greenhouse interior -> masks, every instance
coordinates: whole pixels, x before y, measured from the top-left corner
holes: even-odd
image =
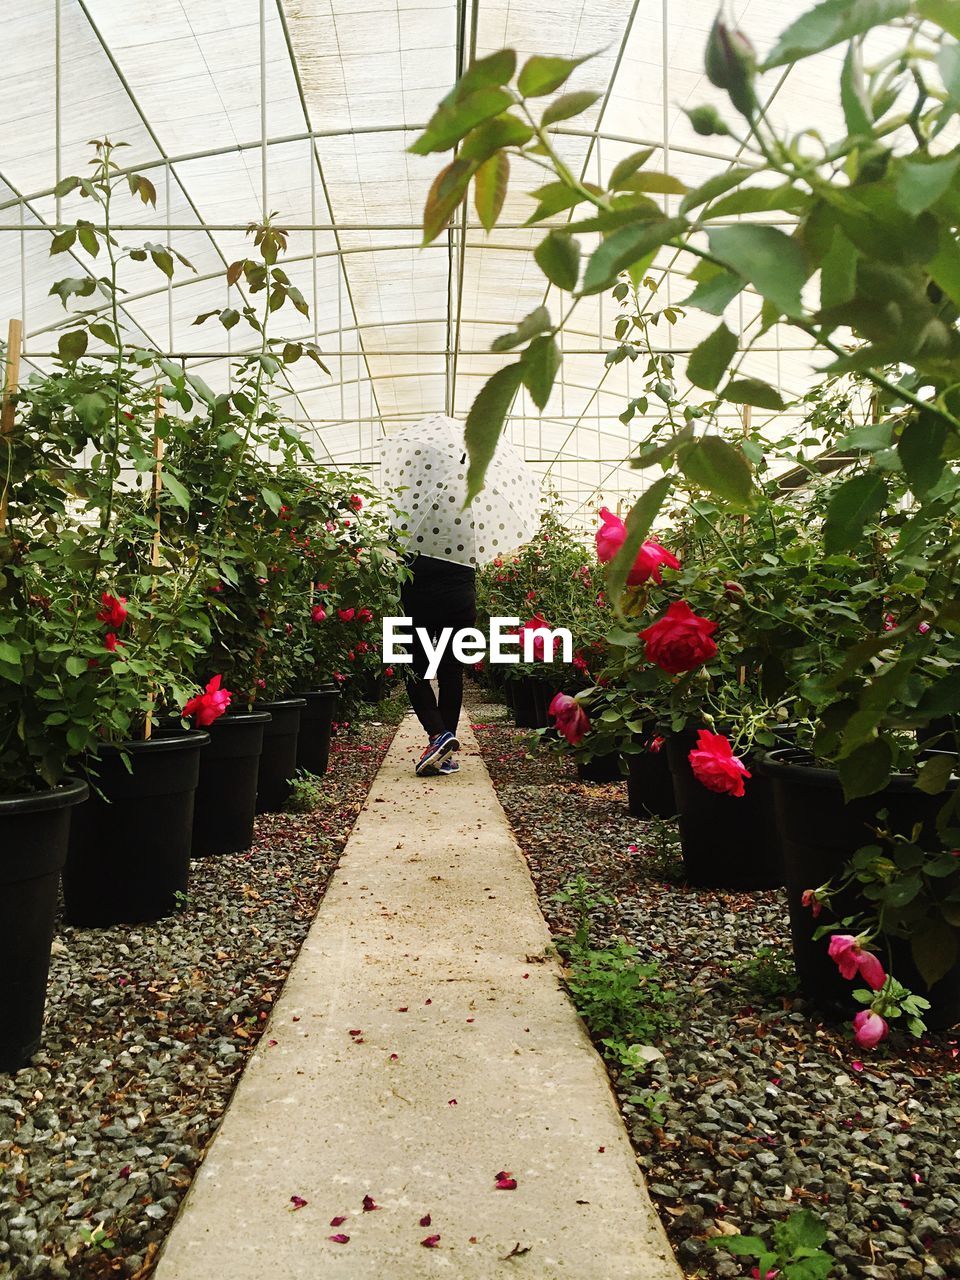
[[[430,1280],[944,1280],[960,1271],[960,0],[421,0],[7,0],[0,139],[0,1280]]]

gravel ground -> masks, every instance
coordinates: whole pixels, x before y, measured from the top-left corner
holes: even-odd
[[[553,933],[568,933],[571,922],[549,897],[581,871],[616,901],[597,915],[594,944],[620,936],[660,963],[664,982],[676,991],[679,1027],[661,1047],[665,1057],[651,1066],[647,1087],[663,1093],[661,1124],[619,1087],[621,1106],[650,1189],[685,1272],[690,1277],[747,1277],[754,1262],[734,1258],[709,1244],[710,1238],[739,1231],[766,1235],[771,1223],[804,1206],[817,1213],[827,1225],[836,1278],[960,1277],[960,1061],[955,1033],[917,1042],[897,1036],[870,1054],[858,1049],[843,1027],[822,1026],[801,1000],[783,991],[792,985],[786,903],[780,891],[746,894],[687,889],[679,873],[671,824],[643,823],[627,814],[625,783],[597,786],[578,783],[572,761],[537,749],[530,734],[508,725],[505,709],[472,691],[469,703],[487,766],[529,864]]]
[[[87,1280],[109,1276],[146,1276],[173,1218],[318,908],[328,881],[394,731],[393,725],[365,724],[360,737],[335,740],[320,807],[311,815],[271,814],[258,819],[255,847],[247,854],[194,861],[189,897],[180,914],[155,924],[98,931],[58,927],[51,972],[44,1045],[30,1068],[0,1079],[0,1277]]]

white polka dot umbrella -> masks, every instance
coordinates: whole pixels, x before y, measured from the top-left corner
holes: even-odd
[[[519,453],[506,440],[501,440],[487,471],[484,488],[465,510],[468,461],[462,424],[442,414],[430,416],[381,442],[383,488],[392,493],[400,511],[393,523],[406,537],[409,551],[466,565],[480,566],[530,540],[538,526],[539,478],[528,468]]]

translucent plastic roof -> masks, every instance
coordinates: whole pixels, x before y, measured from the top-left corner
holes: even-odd
[[[50,259],[48,227],[89,213],[84,202],[51,194],[59,177],[85,170],[94,136],[126,141],[122,164],[149,172],[160,194],[156,211],[129,200],[120,213],[127,241],[166,239],[197,268],[165,287],[153,269],[132,280],[126,315],[152,344],[188,361],[213,386],[225,384],[228,339],[218,325],[192,326],[197,313],[229,303],[224,266],[243,252],[245,226],[272,209],[291,230],[287,269],[311,305],[310,321],[284,322],[284,335],[314,336],[328,356],[332,378],[305,361],[291,369],[283,392],[288,412],[315,431],[321,456],[376,467],[378,438],[428,413],[445,411],[463,419],[483,381],[505,358],[489,353],[491,340],[545,300],[555,313],[566,299],[548,295],[529,251],[545,231],[522,227],[534,205],[522,192],[542,181],[542,171],[515,166],[501,227],[486,236],[473,213],[426,249],[419,248],[422,204],[441,160],[412,156],[405,150],[468,60],[510,44],[521,53],[600,54],[579,68],[567,87],[603,89],[601,101],[559,135],[558,146],[568,165],[594,181],[639,144],[657,147],[655,160],[693,186],[734,159],[735,142],[695,136],[680,108],[723,99],[703,77],[703,49],[718,0],[351,0],[6,0],[0,108],[0,319],[24,318],[28,367],[46,364],[63,311],[48,293],[51,281],[71,271],[66,257]],[[580,301],[565,335],[564,373],[542,415],[521,392],[509,423],[510,437],[563,498],[570,516],[578,520],[638,489],[639,474],[620,465],[643,427],[618,421],[628,395],[639,393],[640,365],[603,366],[618,310],[609,296]],[[771,118],[843,134],[836,88],[841,49],[769,78]],[[775,329],[750,351],[748,371],[793,396],[808,387],[813,361],[796,331]],[[791,19],[810,6],[806,0],[734,0],[730,13],[763,51]],[[679,353],[689,351],[717,322],[695,311],[671,329],[660,324],[656,340]],[[656,261],[660,304],[686,294],[684,254],[665,249]],[[731,307],[726,320],[748,335],[759,309],[749,291]]]

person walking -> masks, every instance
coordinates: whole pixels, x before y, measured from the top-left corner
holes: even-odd
[[[422,627],[434,644],[444,627],[455,631],[474,626],[476,619],[476,568],[418,553],[411,562],[412,576],[403,586],[401,597],[405,615],[411,618],[413,627],[412,660],[406,679],[408,697],[418,719],[428,736],[428,742],[415,767],[418,776],[455,774],[460,769],[455,753],[461,748],[457,732],[463,697],[463,666],[453,653],[451,643],[444,650],[436,671],[437,694],[427,676],[428,656],[416,630]]]

